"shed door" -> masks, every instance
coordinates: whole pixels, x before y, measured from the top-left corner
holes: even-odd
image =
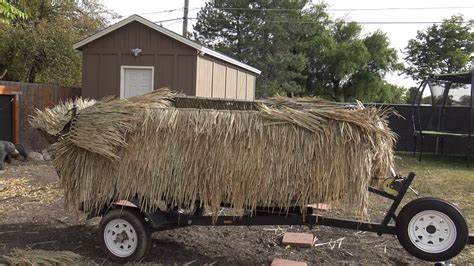
[[[121,71],[122,79],[121,97],[127,98],[138,95],[142,95],[152,91],[153,89],[153,74],[154,70],[153,67],[145,67],[123,66]]]

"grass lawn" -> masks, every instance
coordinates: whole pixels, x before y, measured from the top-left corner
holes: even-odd
[[[447,200],[456,205],[463,213],[468,223],[470,229],[474,230],[474,159],[471,163],[470,169],[467,166],[465,157],[438,155],[434,155],[430,154],[424,155],[421,162],[411,156],[413,154],[404,153],[398,155],[396,160],[397,166],[397,172],[405,176],[410,172],[415,172],[416,176],[412,186],[420,193],[420,197],[428,196],[435,197]],[[406,200],[410,200],[416,197],[414,193],[408,192]]]
[[[407,176],[409,172],[415,172],[416,176],[411,186],[421,194],[418,197],[435,197],[447,200],[455,205],[460,209],[467,221],[471,234],[474,233],[474,158],[472,159],[470,168],[467,168],[466,157],[428,154],[424,155],[420,163],[417,158],[413,158],[411,153],[398,153],[396,159],[397,169],[397,173]],[[390,201],[386,200],[382,200],[376,195],[371,195],[372,201],[371,212],[380,218],[388,208]],[[463,257],[469,262],[474,262],[474,247],[467,246],[466,250],[458,256]],[[401,206],[417,197],[417,196],[409,190]]]

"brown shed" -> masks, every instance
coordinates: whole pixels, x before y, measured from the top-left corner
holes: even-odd
[[[82,69],[82,97],[99,99],[106,96],[113,95],[123,97],[129,97],[142,94],[158,88],[164,87],[193,96],[249,100],[254,100],[256,77],[261,71],[250,66],[181,36],[137,15],[133,15],[75,44],[73,48],[82,51],[83,62]]]

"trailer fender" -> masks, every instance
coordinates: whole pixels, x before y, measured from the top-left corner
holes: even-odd
[[[113,203],[113,205],[120,206],[135,208],[138,208],[138,206],[132,202],[127,200],[118,200]]]
[[[146,221],[150,224],[152,228],[158,228],[163,225],[167,223],[167,220],[165,216],[161,211],[162,210],[157,210],[151,213],[142,211],[138,206],[139,205],[138,200],[131,200],[133,201],[125,200],[119,200],[114,202],[111,204],[117,207],[124,207],[136,209],[143,215]]]

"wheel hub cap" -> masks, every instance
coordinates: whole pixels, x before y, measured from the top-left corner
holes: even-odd
[[[135,230],[132,225],[128,222],[122,219],[114,219],[109,222],[106,226],[104,233],[104,241],[109,251],[116,256],[121,257],[127,257],[132,255],[135,251],[137,247],[137,234]]]
[[[121,232],[123,233],[117,234],[117,236],[115,240],[116,243],[123,243],[124,241],[129,239],[127,234],[125,230],[123,231]]]
[[[437,230],[435,226],[431,225],[430,225],[426,227],[426,231],[430,234],[434,234]]]
[[[433,253],[439,253],[448,249],[453,245],[456,238],[456,228],[453,221],[448,216],[441,212],[433,210],[426,210],[428,211],[423,211],[415,215],[410,221],[408,228],[409,237],[412,243],[418,248],[426,252]]]

